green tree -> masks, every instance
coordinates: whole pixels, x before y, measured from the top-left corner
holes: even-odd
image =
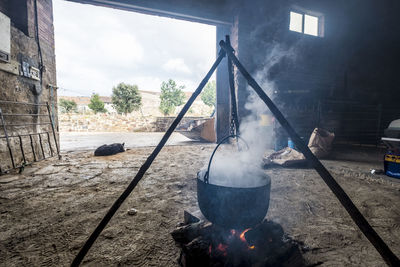
[[[185,95],[183,91],[184,87],[186,86],[180,86],[178,87],[175,81],[171,79],[170,79],[166,82],[162,82],[161,89],[161,93],[160,98],[161,100],[159,108],[161,112],[165,115],[168,115],[174,112],[176,107],[183,104],[184,103]]]
[[[107,111],[104,106],[104,103],[100,98],[98,94],[93,94],[90,100],[88,107],[95,112],[96,115],[98,112],[103,113],[107,112]]]
[[[212,81],[207,83],[202,94],[201,95],[201,99],[206,105],[211,107],[215,107],[216,103],[216,81],[214,80]]]
[[[142,104],[142,99],[137,85],[132,85],[123,83],[119,83],[116,87],[113,87],[113,91],[112,98],[113,105],[117,112],[121,114],[125,114],[130,113],[135,110],[139,110]]]
[[[59,105],[61,109],[60,109],[62,113],[65,113],[76,112],[77,108],[77,106],[76,102],[72,100],[68,100],[64,99],[60,98],[62,99],[59,99]]]

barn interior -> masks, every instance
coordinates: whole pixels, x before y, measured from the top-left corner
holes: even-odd
[[[73,2],[195,22],[216,26],[217,43],[216,86],[215,143],[192,143],[173,146],[148,146],[131,149],[116,155],[95,158],[92,151],[60,151],[55,43],[52,0],[0,0],[0,133],[0,264],[6,266],[57,266],[64,265],[115,266],[333,266],[397,266],[400,253],[400,172],[399,127],[392,123],[394,135],[387,136],[391,123],[400,118],[399,64],[400,26],[396,21],[400,10],[400,3],[394,0],[380,1],[253,0],[249,1],[213,0],[65,0]],[[194,216],[198,208],[198,171],[208,163],[217,143],[223,142],[227,150],[239,140],[224,138],[235,132],[242,136],[253,147],[263,148],[262,153],[251,151],[252,163],[264,158],[262,172],[270,178],[269,208],[262,218],[278,225],[288,239],[296,243],[297,255],[271,256],[257,265],[252,260],[228,259],[224,242],[204,255],[195,255],[200,261],[182,260],[182,256],[190,247],[188,242],[177,244],[174,234],[194,222],[187,219],[182,223],[184,211],[199,220],[211,221],[210,217]],[[307,154],[309,140],[317,127],[335,135],[328,154],[320,160]],[[304,154],[302,165],[268,164],[275,161],[266,155],[287,147]],[[271,100],[297,135],[291,133],[267,103],[263,102],[228,51],[234,56]],[[110,215],[84,253],[82,249],[106,216]],[[252,255],[250,237],[246,237],[248,253]],[[199,79],[199,94],[204,85]],[[224,49],[221,40],[231,49]],[[238,209],[234,216],[242,217]]]

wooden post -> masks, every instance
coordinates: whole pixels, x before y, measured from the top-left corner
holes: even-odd
[[[19,139],[20,146],[21,152],[23,157],[24,165],[26,164],[26,160],[23,146],[22,139],[21,135],[18,135]]]
[[[229,89],[228,82],[227,61],[221,62],[216,71],[216,78],[217,76],[216,85],[216,128],[217,143],[229,134],[230,116],[230,106]],[[226,26],[217,26],[217,40],[223,39],[228,32],[229,34],[230,28]]]
[[[51,158],[52,157],[54,156],[53,149],[51,145],[51,142],[49,133],[47,130],[46,135],[47,133],[47,139],[48,141],[51,154]]]
[[[237,133],[229,133],[231,134],[235,134],[239,135],[239,124],[237,106],[236,96],[236,92],[234,78],[234,74],[232,61],[229,57],[227,60],[228,64],[228,72],[229,78],[230,92],[231,100],[230,98],[231,104],[231,117],[232,115],[231,121],[233,120],[235,124],[236,132]],[[226,43],[230,46],[230,38],[228,34],[225,38],[226,39]]]
[[[34,161],[35,162],[37,161],[36,154],[33,141],[32,134],[29,134],[31,147],[33,155]]]
[[[12,164],[13,168],[15,168],[15,164],[13,156],[12,149],[10,144],[8,135],[6,127],[5,122],[2,111],[0,108],[0,115],[1,121],[3,128],[3,130],[5,134],[7,145],[9,151],[10,157]]]
[[[38,133],[39,141],[43,157],[44,160],[45,158],[45,153],[43,147],[42,138],[41,137],[41,133]]]
[[[47,102],[46,101],[46,105],[48,113],[48,114],[50,121],[53,134],[53,136],[57,152],[57,154],[59,158],[60,160],[61,158],[59,148],[56,136],[55,131],[54,121],[53,121],[50,109],[49,103]],[[51,145],[50,142],[49,145]]]

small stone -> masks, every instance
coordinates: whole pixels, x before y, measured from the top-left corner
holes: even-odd
[[[203,146],[199,149],[204,150],[206,148]]]
[[[138,211],[136,209],[132,208],[129,210],[128,211],[128,215],[129,215],[133,216],[137,214]]]

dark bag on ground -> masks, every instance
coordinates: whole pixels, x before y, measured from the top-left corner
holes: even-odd
[[[124,147],[124,143],[115,143],[113,144],[107,145],[103,145],[97,148],[94,153],[95,156],[104,156],[113,155],[125,151]]]

